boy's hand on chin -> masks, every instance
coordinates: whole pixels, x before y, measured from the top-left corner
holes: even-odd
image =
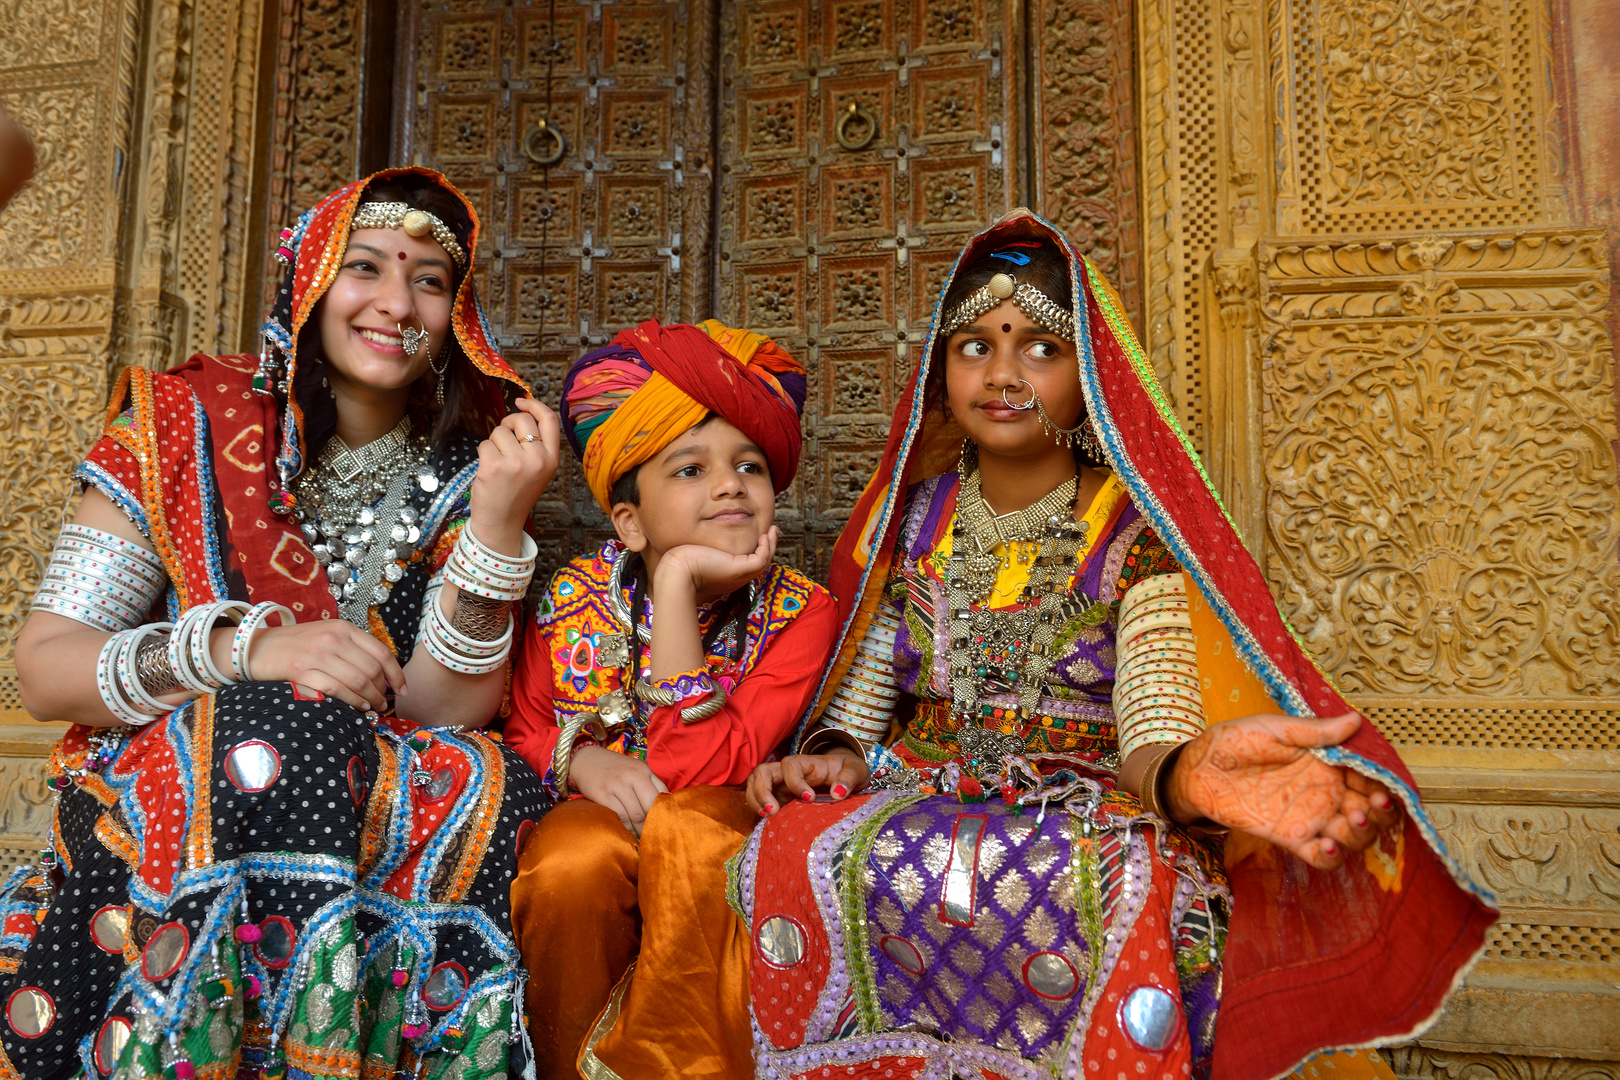
[[[759,577],[774,560],[780,532],[773,524],[760,538],[753,552],[741,556],[703,545],[691,544],[674,547],[664,554],[657,567],[658,584],[666,580],[672,585],[690,581],[693,592],[700,596],[724,595]],[[665,580],[665,574],[674,576]]]
[[[669,789],[643,760],[627,756],[599,746],[584,746],[574,752],[570,770],[570,779],[584,797],[614,811],[627,830],[639,837],[648,812],[657,796]]]

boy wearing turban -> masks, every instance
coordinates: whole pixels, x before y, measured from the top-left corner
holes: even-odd
[[[724,890],[698,887],[704,874],[723,880],[723,863],[744,841],[753,823],[738,787],[790,734],[810,702],[838,631],[835,605],[825,591],[796,570],[775,564],[774,495],[788,488],[797,469],[806,381],[802,366],[768,338],[710,321],[697,326],[645,323],[576,361],[564,381],[561,415],[591,493],[612,521],[618,538],[564,566],[552,579],[516,669],[506,741],[538,770],[559,804],[536,827],[523,853],[512,893],[514,925],[530,978],[527,1001],[541,1075],[569,1077],[601,1013],[645,1016],[631,1053],[681,1054],[679,1039],[693,1035],[688,1017],[676,1032],[663,1030],[670,993],[653,987],[686,983],[695,966],[720,968],[719,955],[733,948],[736,923],[728,909],[716,911],[709,942],[661,940],[659,912]],[[748,1048],[686,1044],[717,1076],[747,1062]],[[684,1057],[621,1067],[650,1074],[692,1072],[694,1062]],[[633,960],[636,986],[626,999]]]

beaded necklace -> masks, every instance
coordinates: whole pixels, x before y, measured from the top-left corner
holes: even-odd
[[[950,608],[948,664],[953,716],[964,758],[976,772],[1000,772],[1004,758],[1022,752],[1023,736],[984,728],[978,699],[987,688],[1015,691],[1021,722],[1035,710],[1056,659],[1050,648],[1059,628],[1097,601],[1068,593],[1090,525],[1074,521],[1078,484],[1074,476],[1028,508],[997,517],[982,496],[976,445],[965,440],[959,470],[961,479],[952,531],[953,546],[946,572],[946,597]],[[993,611],[989,604],[999,573],[1014,560],[1031,568],[1013,609]]]

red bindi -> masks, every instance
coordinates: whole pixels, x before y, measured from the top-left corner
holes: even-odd
[[[1011,329],[1010,324],[1004,323],[1002,328],[1004,333],[1010,333]]]
[[[405,252],[402,251],[398,253],[398,258],[402,261],[406,259],[407,257]]]

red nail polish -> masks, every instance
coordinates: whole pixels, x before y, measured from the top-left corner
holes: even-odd
[[[807,790],[802,793],[801,797],[804,801],[811,802],[815,800],[815,793],[811,790]]]
[[[778,808],[774,805],[768,805],[762,808],[762,814],[767,817],[772,816],[777,812]]]
[[[1324,854],[1330,856],[1336,854],[1336,845],[1330,841],[1324,843],[1322,851],[1323,850]]]
[[[831,788],[831,793],[835,798],[842,799],[848,795],[848,787],[840,783]]]

